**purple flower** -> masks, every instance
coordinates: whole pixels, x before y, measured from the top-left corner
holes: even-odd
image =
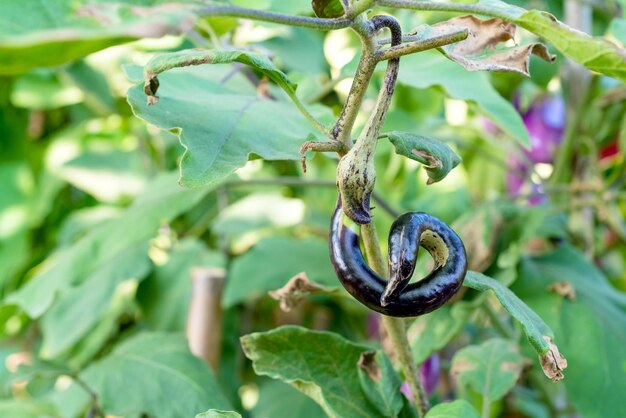
[[[541,99],[533,104],[523,116],[524,123],[529,133],[530,139],[530,150],[526,150],[525,152],[529,159],[535,163],[552,163],[556,150],[560,144],[562,138],[565,125],[565,105],[563,99],[559,96],[549,96]]]
[[[526,158],[516,155],[509,157],[508,163],[510,170],[507,174],[507,192],[514,196],[527,191],[533,194],[528,201],[530,205],[538,205],[545,202],[546,198],[542,193],[541,186],[532,182],[529,177],[533,164],[542,163],[552,163],[559,145],[560,145],[565,127],[565,104],[561,96],[544,96],[534,102],[522,116],[525,125],[528,131],[530,139],[530,150],[521,150]]]
[[[431,395],[434,391],[440,379],[440,360],[439,356],[436,352],[428,358],[421,366],[419,372],[421,381],[427,394]],[[410,400],[414,403],[414,397],[408,383],[405,381],[400,388],[401,392]]]
[[[420,377],[426,391],[429,395],[433,393],[439,381],[440,377],[440,359],[439,354],[435,353],[428,358],[420,367]]]

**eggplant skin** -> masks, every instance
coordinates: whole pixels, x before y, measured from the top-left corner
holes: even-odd
[[[394,224],[389,238],[390,248],[393,241],[395,246],[394,251],[398,251],[397,242],[401,241],[397,234],[405,226],[410,230],[416,246],[422,231],[426,230],[434,232],[442,238],[448,249],[448,257],[444,265],[436,268],[426,277],[415,283],[399,286],[400,291],[383,304],[381,300],[388,283],[368,266],[359,247],[360,236],[345,223],[339,199],[331,221],[329,245],[331,261],[338,277],[345,289],[356,299],[367,307],[384,315],[396,317],[411,317],[426,314],[440,307],[446,302],[460,289],[467,271],[467,261],[465,249],[461,240],[453,230],[438,218],[422,212],[410,212],[399,217]],[[418,252],[412,247],[406,253],[410,255],[402,260],[403,266],[390,265],[390,271],[413,271]],[[407,268],[407,261],[411,265]]]

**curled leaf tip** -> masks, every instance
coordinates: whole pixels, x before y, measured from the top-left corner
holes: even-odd
[[[538,356],[544,373],[548,378],[555,382],[565,378],[562,372],[567,366],[567,360],[559,351],[557,346],[553,343],[551,338],[547,336],[543,336],[544,340],[549,344],[549,351],[545,354]]]

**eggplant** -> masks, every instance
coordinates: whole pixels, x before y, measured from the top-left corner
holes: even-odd
[[[450,227],[436,217],[423,212],[409,212],[398,217],[391,227],[389,238],[389,281],[385,280],[368,266],[360,249],[360,226],[344,215],[339,198],[331,222],[329,245],[331,260],[337,275],[344,288],[357,300],[369,308],[382,314],[395,317],[411,317],[428,313],[440,307],[452,297],[461,287],[467,271],[467,261],[465,248],[461,239]],[[436,266],[426,277],[415,283],[408,284],[414,271],[419,246],[424,247],[433,257]]]

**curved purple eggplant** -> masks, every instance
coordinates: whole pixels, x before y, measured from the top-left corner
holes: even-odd
[[[368,266],[359,247],[359,225],[349,220],[343,213],[339,198],[331,223],[329,247],[332,262],[338,277],[345,289],[360,302],[373,310],[389,316],[400,317],[418,316],[432,311],[440,307],[454,295],[462,285],[467,269],[467,262],[465,249],[461,240],[455,232],[440,220],[428,214],[420,212],[410,212],[400,216],[392,225],[389,238],[389,264],[390,280],[386,281]],[[427,277],[413,284],[408,284],[414,271],[418,249],[421,244],[435,259],[435,267]]]

